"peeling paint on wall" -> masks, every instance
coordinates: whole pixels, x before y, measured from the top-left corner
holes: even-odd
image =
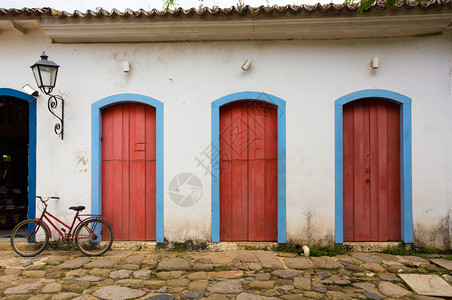
[[[88,164],[89,158],[88,160],[89,155],[87,151],[74,151],[73,153],[75,161],[76,168],[79,173],[87,173],[88,169]]]

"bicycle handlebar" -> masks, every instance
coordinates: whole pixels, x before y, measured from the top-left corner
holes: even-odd
[[[46,197],[43,199],[42,196],[36,196],[36,198],[40,200],[42,202],[46,202],[50,199],[60,200],[59,199],[61,198],[59,197],[54,196]]]

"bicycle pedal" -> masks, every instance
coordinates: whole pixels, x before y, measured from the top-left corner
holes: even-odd
[[[65,232],[66,232],[65,228],[61,228],[62,231]]]

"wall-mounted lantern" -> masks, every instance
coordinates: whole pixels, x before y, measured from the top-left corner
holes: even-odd
[[[241,67],[242,70],[244,71],[248,71],[252,64],[252,61],[250,59],[246,59],[242,66]]]
[[[36,82],[40,90],[44,93],[49,96],[48,103],[48,110],[60,121],[55,124],[54,129],[55,133],[63,140],[64,118],[64,101],[62,97],[58,95],[53,95],[51,94],[56,84],[57,75],[59,66],[55,62],[48,60],[48,56],[43,52],[41,56],[40,55],[41,59],[31,66]],[[58,106],[58,102],[61,102],[61,118],[55,112],[55,110]]]
[[[378,57],[375,57],[371,58],[371,60],[370,65],[372,69],[378,69],[379,67],[379,59]]]

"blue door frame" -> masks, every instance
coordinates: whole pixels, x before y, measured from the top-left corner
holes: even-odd
[[[239,92],[222,97],[212,102],[211,107],[211,116],[212,120],[211,129],[211,172],[212,196],[211,203],[212,207],[211,214],[211,238],[212,242],[220,242],[220,203],[219,158],[219,111],[221,106],[231,102],[245,100],[256,100],[270,103],[278,107],[278,199],[278,243],[286,243],[286,110],[285,101],[275,96],[260,92]]]
[[[13,97],[18,99],[27,101],[29,105],[29,156],[28,179],[28,218],[35,218],[36,210],[36,202],[35,198],[36,194],[36,141],[37,127],[36,123],[37,119],[36,114],[37,111],[36,106],[36,98],[30,95],[17,90],[6,88],[0,88],[0,96],[6,96]]]
[[[102,172],[101,163],[101,157],[102,151],[101,147],[102,119],[102,109],[112,105],[128,102],[133,102],[145,104],[155,107],[156,111],[156,242],[160,243],[164,242],[164,225],[163,178],[163,160],[164,156],[163,149],[163,103],[153,98],[137,94],[118,94],[101,99],[92,104],[91,114],[92,128],[92,161],[91,184],[91,210],[93,214],[100,214],[102,210],[101,176]]]
[[[413,243],[413,237],[412,195],[412,143],[411,138],[412,134],[411,121],[411,99],[403,95],[391,91],[376,89],[358,91],[344,96],[335,101],[335,243],[343,243],[343,139],[343,106],[347,103],[360,99],[367,98],[378,98],[394,102],[400,104],[400,128],[401,132],[400,137],[401,138],[400,145],[401,152],[400,156],[401,170],[401,236],[405,243]]]

